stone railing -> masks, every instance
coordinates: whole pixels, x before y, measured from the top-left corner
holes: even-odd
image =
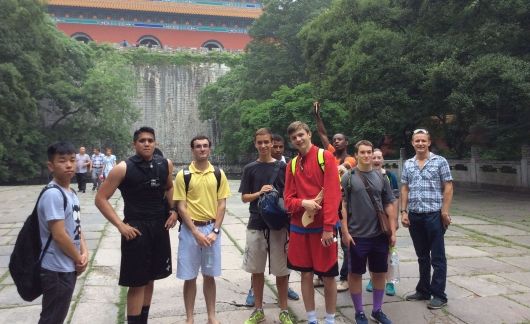
[[[521,190],[526,191],[530,190],[530,148],[524,145],[521,152],[522,157],[520,161],[498,161],[484,160],[480,159],[476,150],[472,150],[472,155],[471,159],[457,160],[450,159],[448,160],[455,183],[487,188],[487,186],[512,188],[514,190]],[[403,164],[406,159],[405,156],[403,148],[400,152],[402,157],[398,160],[385,160],[385,168],[396,173],[400,177]]]

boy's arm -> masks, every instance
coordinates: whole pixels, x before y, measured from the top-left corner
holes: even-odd
[[[62,252],[72,259],[76,265],[82,262],[82,257],[80,253],[74,245],[72,240],[66,231],[65,226],[64,220],[49,220],[48,223],[49,230],[56,245],[60,248]]]
[[[313,105],[313,111],[315,116],[317,128],[317,132],[321,140],[323,147],[323,148],[327,148],[330,143],[327,134],[324,124],[320,115],[320,103],[318,102],[314,102]]]
[[[95,198],[95,204],[106,219],[112,223],[127,240],[130,240],[141,234],[139,230],[126,224],[119,218],[114,209],[108,200],[111,198],[115,191],[123,180],[126,172],[126,162],[121,162],[114,168],[110,172],[106,180],[102,184]]]
[[[168,230],[176,225],[178,216],[175,206],[176,206],[175,202],[173,199],[173,195],[174,189],[172,176],[173,170],[173,166],[172,162],[168,158],[168,176],[166,182],[167,185],[165,195],[166,199],[168,203],[169,212],[169,216],[165,224],[165,228]]]
[[[284,201],[285,207],[288,212],[292,214],[298,213],[303,211],[305,209],[302,205],[302,199],[297,197],[297,193],[295,181],[294,177],[291,171],[291,165],[293,160],[291,160],[287,166],[285,174],[286,174],[285,182],[284,195]]]
[[[88,248],[86,242],[83,232],[81,232],[80,247],[81,261],[79,264],[75,264],[77,274],[79,275],[86,270],[87,266],[88,266],[89,256]]]

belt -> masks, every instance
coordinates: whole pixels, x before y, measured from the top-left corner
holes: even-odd
[[[204,221],[200,221],[192,220],[192,223],[196,226],[204,226],[214,223],[215,221],[213,218],[212,220]]]

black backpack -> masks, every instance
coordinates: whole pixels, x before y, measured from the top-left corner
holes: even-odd
[[[50,233],[41,255],[41,247],[42,247],[39,230],[39,222],[37,209],[38,203],[43,193],[48,189],[55,188],[60,191],[64,199],[64,210],[66,210],[67,204],[67,199],[63,191],[56,184],[46,185],[41,192],[38,198],[32,213],[28,216],[19,233],[12,253],[10,257],[9,270],[20,296],[26,301],[32,301],[42,295],[42,289],[40,281],[40,268],[42,259],[51,242],[52,237]]]
[[[277,190],[274,187],[272,191],[261,194],[258,201],[258,206],[259,214],[269,229],[278,230],[289,226],[289,216],[284,206],[283,198]],[[284,164],[280,161],[276,161],[269,183],[274,184],[279,172],[280,167],[284,167]]]

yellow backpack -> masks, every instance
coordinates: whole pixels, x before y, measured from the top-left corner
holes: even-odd
[[[324,172],[325,166],[324,153],[324,149],[320,148],[318,149],[317,158],[318,164],[319,164],[323,172]],[[298,155],[294,157],[291,162],[291,171],[294,177],[295,174]]]

